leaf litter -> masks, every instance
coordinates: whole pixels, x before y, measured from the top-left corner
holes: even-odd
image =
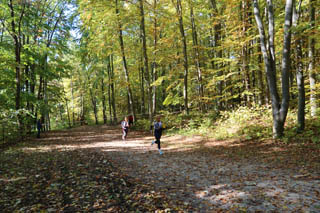
[[[127,142],[121,141],[121,132],[116,127],[102,126],[91,127],[85,126],[66,131],[48,132],[45,137],[10,149],[2,150],[0,154],[0,209],[4,212],[164,212],[277,212],[287,211],[308,212],[320,212],[320,204],[319,151],[311,146],[284,145],[270,141],[224,141],[204,140],[200,137],[188,138],[181,136],[164,136],[162,140],[164,155],[159,155],[155,146],[149,146],[153,137],[144,132],[134,131],[130,132]]]

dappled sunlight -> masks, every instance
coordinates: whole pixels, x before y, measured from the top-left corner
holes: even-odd
[[[119,151],[122,151],[123,148],[135,148],[140,149],[140,147],[144,147],[144,145],[138,142],[132,141],[125,142],[121,140],[118,141],[106,142],[97,142],[80,144],[70,145],[55,145],[39,146],[35,148],[34,147],[24,148],[21,150],[25,151],[44,152],[52,151],[54,150],[65,151],[78,149],[82,149],[101,148],[118,148]],[[85,140],[87,139],[82,139]]]
[[[226,184],[221,185],[220,183],[219,185],[215,186],[213,186],[205,190],[196,192],[196,197],[207,200],[209,200],[211,204],[218,205],[228,205],[227,208],[229,208],[235,205],[239,205],[239,203],[235,202],[240,200],[238,199],[246,199],[250,198],[250,193],[239,190],[231,189],[228,190],[224,189],[226,186]],[[220,188],[220,187],[224,188],[221,191]],[[228,186],[231,187],[233,186]]]
[[[131,136],[124,142],[121,138],[121,134],[116,133],[116,135],[114,130],[106,130],[98,133],[96,132],[89,132],[86,135],[85,132],[81,132],[83,136],[79,136],[78,134],[54,134],[57,135],[41,139],[44,143],[48,142],[51,144],[45,145],[36,145],[36,147],[28,147],[22,148],[23,151],[30,152],[47,152],[56,150],[61,151],[66,151],[80,149],[101,149],[101,151],[122,151],[126,149],[134,149],[138,150],[147,148],[150,149],[150,144],[153,138],[150,136],[142,137],[136,134]],[[66,141],[65,144],[59,144],[54,142]],[[102,141],[96,141],[100,139]]]
[[[223,209],[232,209],[241,207],[245,207],[246,210],[255,211],[263,211],[267,208],[272,208],[269,210],[276,210],[275,201],[271,202],[271,201],[278,198],[280,203],[288,203],[283,205],[288,205],[291,203],[297,203],[302,201],[300,200],[308,199],[309,194],[300,194],[292,190],[282,188],[277,186],[277,180],[267,180],[260,182],[239,182],[235,183],[231,182],[227,184],[218,184],[208,187],[203,190],[199,190],[195,192],[195,197],[202,199],[207,201],[214,206],[219,206]]]

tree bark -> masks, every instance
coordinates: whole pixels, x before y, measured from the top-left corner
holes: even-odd
[[[217,22],[214,26],[214,47],[216,48],[217,52],[215,56],[216,57],[221,59],[223,55],[222,48],[220,48],[221,44],[222,23],[218,20],[217,19],[218,24]],[[212,17],[216,16],[220,15],[217,7],[216,0],[210,0],[211,7],[213,11]],[[218,96],[221,97],[223,96],[223,81],[221,80],[219,80],[217,84],[218,92]],[[217,100],[218,108],[223,109],[223,103],[221,100],[221,98],[217,98]],[[213,69],[215,69],[220,70],[222,66],[214,66],[213,61],[212,64]],[[223,74],[223,71],[219,71],[217,74],[219,79]]]
[[[264,85],[263,74],[260,68],[260,64],[264,63],[263,62],[261,54],[258,55],[258,60],[259,68],[257,72],[258,72],[259,89],[259,104],[261,107],[264,103],[265,105],[265,89]],[[258,44],[257,49],[258,47],[258,53],[262,52],[261,51],[261,48]]]
[[[110,76],[108,75],[109,82],[108,87],[108,99],[109,111],[110,123],[113,123],[114,118],[113,120],[112,116],[112,108],[111,93],[111,85]]]
[[[68,100],[69,99],[65,98],[67,111],[68,121],[69,128],[71,128],[71,121],[69,109]]]
[[[302,59],[303,61],[302,44],[302,40],[295,32],[294,37],[295,35],[296,55],[297,67],[296,74],[296,78],[298,90],[298,111],[297,115],[298,127],[298,132],[300,132],[304,130],[305,126],[305,88],[304,81],[303,64]],[[296,11],[296,7],[294,5],[293,10],[293,27],[297,27],[299,23],[300,13],[301,0],[300,0],[299,7],[299,11]]]
[[[94,95],[92,90],[93,90],[91,87],[90,91],[90,95],[93,109],[95,118],[95,123],[97,126],[98,122],[97,109],[97,101],[95,95]]]
[[[150,77],[149,68],[149,64],[147,50],[146,38],[145,25],[144,13],[143,0],[139,0],[140,18],[141,18],[140,23],[140,29],[142,41],[143,59],[144,65],[145,77],[147,81],[148,93],[148,106],[149,120],[151,124],[153,120],[153,114],[152,95],[152,90]]]
[[[102,100],[102,104],[103,120],[104,124],[108,123],[107,122],[106,107],[106,98],[105,93],[104,78],[104,72],[103,75],[101,78],[101,84]]]
[[[310,88],[310,103],[311,107],[310,112],[311,112],[311,116],[314,117],[316,116],[317,105],[316,100],[316,81],[315,62],[315,40],[312,36],[309,40],[308,49],[309,66],[308,67],[309,76]],[[315,26],[315,0],[309,0],[309,10],[310,15],[309,25],[312,30]]]
[[[250,89],[251,91],[250,83],[249,64],[249,52],[248,47],[249,45],[247,43],[243,45],[242,52],[242,67],[244,78],[246,95],[245,96],[245,101],[247,106],[249,107],[251,106]],[[243,32],[242,32],[244,37],[246,38],[248,34],[247,33],[249,23],[249,14],[250,6],[248,0],[245,0],[241,2],[242,15],[242,19],[243,29],[242,27]]]
[[[188,64],[187,45],[186,38],[184,30],[183,20],[182,11],[182,7],[181,0],[177,0],[176,3],[176,9],[179,21],[179,27],[181,35],[183,46],[183,54],[184,58],[183,62],[184,70],[184,86],[183,90],[184,102],[184,110],[186,114],[189,114],[188,99]]]
[[[25,9],[25,4],[23,4],[23,8],[18,21],[17,23],[15,19],[16,19],[15,12],[13,2],[14,1],[10,0],[8,4],[9,8],[10,8],[11,22],[11,33],[8,29],[8,33],[12,36],[14,42],[15,56],[15,70],[16,74],[15,79],[16,83],[15,88],[16,86],[15,101],[15,108],[18,112],[21,108],[21,65],[22,67],[21,60],[21,51],[22,47],[21,34],[21,25],[22,19],[24,15]],[[23,134],[23,119],[22,115],[19,111],[17,115],[18,121],[18,125],[19,133],[22,140]]]
[[[203,113],[205,110],[205,109],[202,102],[203,101],[204,93],[203,85],[202,80],[202,74],[200,62],[200,54],[198,41],[198,37],[196,25],[194,15],[193,8],[193,4],[192,0],[189,1],[190,7],[190,13],[192,32],[193,43],[193,47],[195,58],[195,62],[197,73],[197,78],[199,86],[198,90],[199,100],[199,108]]]
[[[290,94],[289,91],[289,79],[290,57],[290,51],[291,33],[290,29],[292,22],[293,0],[286,0],[285,13],[284,39],[283,50],[283,56],[281,68],[282,68],[282,99],[281,104],[277,89],[276,82],[276,73],[274,43],[274,20],[273,5],[271,0],[267,0],[268,7],[269,29],[269,50],[267,50],[265,39],[266,41],[264,27],[261,19],[259,7],[258,0],[254,0],[254,11],[256,22],[258,26],[260,37],[261,50],[262,50],[267,77],[269,86],[269,90],[271,97],[272,104],[273,122],[273,134],[275,138],[283,136],[284,129],[284,125],[288,111]]]
[[[153,10],[154,16],[154,28],[153,32],[154,42],[154,51],[153,56],[154,58],[152,64],[152,82],[155,82],[157,79],[157,65],[156,61],[157,43],[157,10],[156,12],[157,4],[157,0],[154,0],[154,4],[153,6],[154,12]],[[152,89],[152,111],[153,115],[156,114],[157,100],[157,88],[154,84],[153,86]]]
[[[74,99],[73,84],[73,75],[72,73],[70,85],[71,89],[72,106],[72,125],[75,126],[75,114]]]
[[[132,93],[130,84],[129,73],[127,65],[126,57],[124,49],[124,43],[123,38],[122,25],[120,19],[120,12],[118,6],[118,0],[115,0],[116,6],[116,13],[118,24],[118,33],[121,52],[122,57],[123,69],[125,76],[127,86],[127,90],[129,102],[129,106],[130,112],[133,116],[135,120],[135,111],[133,101]]]
[[[141,97],[141,112],[144,116],[146,114],[145,107],[145,99],[144,82],[144,74],[143,61],[142,56],[140,57],[139,70],[140,83]]]
[[[111,64],[110,71],[110,78],[111,82],[109,82],[111,87],[112,104],[113,114],[113,122],[116,123],[117,123],[116,105],[115,94],[114,79],[115,81],[114,76],[114,69],[113,60],[113,56],[111,53],[110,58],[110,66]]]

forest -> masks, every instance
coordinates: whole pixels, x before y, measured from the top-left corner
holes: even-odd
[[[0,0],[0,209],[4,212],[320,212],[320,207],[320,116],[320,1],[313,0],[23,0]],[[121,123],[129,115],[135,120],[126,137],[121,138]],[[150,127],[159,119],[164,132],[160,142],[155,133],[156,147]]]
[[[240,108],[253,109],[270,108],[268,112],[272,118],[268,128],[274,137],[282,137],[288,112],[296,115],[295,128],[301,132],[305,127],[305,117],[316,118],[319,107],[319,24],[319,2],[314,0],[286,1],[262,1],[236,0],[226,1],[204,0],[153,0],[103,1],[95,0],[63,1],[25,0],[19,1],[11,0],[1,2],[0,55],[1,59],[0,70],[0,112],[3,141],[23,136],[33,131],[37,119],[41,119],[45,130],[67,128],[81,124],[115,124],[128,115],[133,115],[136,121],[146,127],[158,113],[167,117],[179,115],[187,123],[192,118],[205,115],[211,119],[212,124],[225,111],[235,111]],[[172,121],[172,127],[181,126]],[[199,125],[205,121],[198,119]]]

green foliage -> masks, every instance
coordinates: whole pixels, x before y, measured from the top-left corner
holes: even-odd
[[[294,111],[288,115],[287,129],[284,136],[281,140],[286,143],[296,143],[300,144],[307,143],[311,143],[320,144],[320,136],[319,138],[320,132],[320,119],[318,118],[311,118],[308,114],[306,117],[306,123],[305,130],[301,132],[302,133],[297,132],[296,121],[295,123],[296,112]]]
[[[115,83],[115,108],[118,114],[128,114],[128,97],[126,87],[130,84],[137,113],[146,114],[148,102],[150,96],[147,81],[148,77],[156,95],[156,108],[163,116],[163,121],[171,131],[177,131],[184,134],[198,134],[215,137],[220,139],[236,137],[247,139],[261,139],[270,137],[272,123],[271,110],[259,107],[251,109],[239,106],[263,105],[268,92],[265,88],[267,84],[261,60],[261,53],[251,4],[239,6],[239,0],[216,1],[216,8],[208,1],[182,1],[182,10],[188,53],[187,57],[189,65],[188,88],[190,115],[181,114],[184,104],[184,72],[181,36],[178,32],[177,16],[174,2],[169,0],[144,2],[144,14],[150,73],[144,70],[140,25],[141,18],[138,5],[133,1],[118,1],[119,15],[115,15],[115,1],[96,0],[92,1],[82,0],[74,1],[67,0],[55,1],[12,1],[14,5],[15,18],[11,17],[10,8],[6,2],[0,3],[1,12],[0,39],[0,109],[8,112],[15,109],[16,95],[16,66],[21,67],[21,107],[30,113],[50,119],[53,128],[68,128],[68,116],[75,115],[75,121],[83,117],[88,124],[94,124],[93,104],[97,107],[98,121],[102,121],[102,105],[106,104],[106,110],[113,108],[108,102],[110,84]],[[302,37],[305,44],[311,38],[316,38],[320,27],[310,28],[308,9],[309,3],[302,3],[300,24],[293,29],[295,39]],[[275,2],[275,44],[276,54],[280,55],[282,50],[284,7],[283,3]],[[127,81],[124,77],[118,27],[119,21],[122,25],[124,47],[131,78]],[[286,137],[289,141],[296,136],[294,111],[288,114]],[[21,42],[21,63],[16,64],[13,30],[15,30]],[[148,129],[150,125],[148,120],[138,120],[135,128]],[[21,29],[11,29],[11,21],[18,21],[24,7],[24,13],[21,17]],[[193,8],[196,33],[192,32],[190,12],[192,4]],[[203,97],[200,97],[200,85],[198,67],[202,73]],[[294,82],[290,91],[292,96],[297,97],[298,90]],[[297,98],[293,98],[289,104],[293,111],[297,106]],[[77,30],[77,39],[70,40],[72,28]],[[305,131],[308,137],[316,133],[314,127]],[[307,44],[302,46],[303,55],[308,56]],[[310,95],[310,89],[306,83],[306,100]],[[204,106],[208,113],[200,113],[200,105]],[[309,58],[302,58],[304,66],[308,63]],[[31,123],[32,119],[26,116],[26,124]],[[261,9],[265,7],[265,2],[260,2]],[[293,68],[298,65],[293,59]],[[315,4],[317,12],[320,4]],[[318,39],[314,47],[319,47]],[[318,144],[317,138],[311,140]],[[316,92],[320,92],[319,83]],[[111,66],[114,71],[110,75]],[[311,107],[307,103],[307,110]],[[230,111],[230,107],[237,110]],[[280,69],[279,62],[276,68]]]
[[[196,134],[205,135],[210,132],[213,126],[215,121],[219,118],[219,112],[217,112],[205,113],[205,114],[193,111],[188,115],[184,114],[180,114],[167,112],[163,111],[162,114],[162,121],[166,124],[168,131],[169,134],[172,134],[177,133],[186,135]]]
[[[232,139],[249,140],[257,140],[272,139],[272,115],[270,107],[259,107],[251,108],[241,107],[233,111],[216,112],[206,113],[206,114],[191,112],[191,115],[177,114],[171,114],[168,112],[162,112],[163,116],[162,120],[168,125],[169,129],[168,134],[179,134],[191,136],[194,135],[200,135],[217,139],[218,140]],[[307,125],[303,134],[298,134],[296,126],[296,111],[289,111],[287,121],[285,135],[280,141],[284,143],[302,143],[309,142],[319,144],[320,142],[320,118],[314,119],[308,118],[306,121]]]
[[[163,120],[167,123],[170,128],[169,132],[189,135],[197,134],[218,139],[237,138],[241,138],[245,140],[270,138],[272,135],[272,130],[270,127],[270,121],[272,124],[271,111],[269,108],[253,108],[251,109],[242,107],[234,111],[214,112],[203,114],[204,113],[193,112],[189,115],[179,114],[169,114],[171,113],[164,114]]]
[[[222,119],[216,122],[216,126],[211,136],[221,139],[232,138],[242,138],[247,140],[261,138],[268,138],[272,132],[268,127],[271,126],[267,123],[272,122],[272,118],[270,118],[270,109],[264,108],[249,108],[241,107],[235,111],[229,112],[222,112]]]
[[[130,127],[130,129],[139,130],[145,131],[149,131],[150,129],[150,125],[151,125],[149,120],[147,119],[140,119],[136,121],[132,127]]]

